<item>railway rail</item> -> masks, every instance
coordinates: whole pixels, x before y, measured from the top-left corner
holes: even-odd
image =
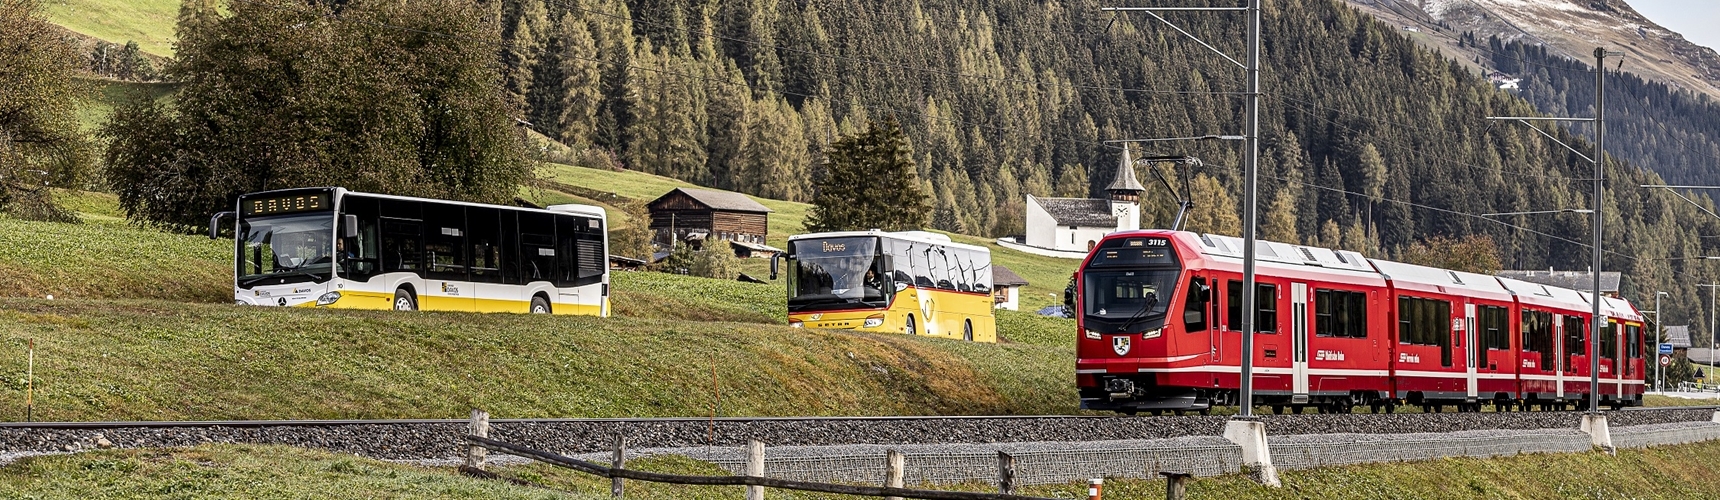
[[[1105,420],[1155,418],[1178,418],[1183,416],[1065,415],[987,415],[983,416],[822,416],[800,417],[716,417],[584,418],[497,418],[489,420],[493,424],[557,424],[566,423],[591,424],[774,423],[805,423],[941,421],[995,421],[1006,420],[1027,421],[1060,419]],[[136,428],[199,428],[218,427],[241,428],[282,427],[324,427],[386,425],[464,424],[468,419],[309,419],[305,420],[220,420],[198,421],[77,421],[55,422],[0,422],[0,429],[113,429]],[[1615,411],[1624,412],[1646,412],[1688,410],[1720,411],[1720,405],[1695,406],[1629,407]],[[1416,413],[1396,413],[1400,416]],[[1561,413],[1572,414],[1577,411],[1567,411]]]
[[[532,419],[491,419],[492,435],[520,445],[567,454],[605,452],[617,434],[627,436],[630,450],[739,447],[753,438],[776,446],[809,446],[1066,442],[1156,439],[1221,435],[1229,416],[1125,416],[1058,415],[1054,416],[853,417]],[[441,460],[462,456],[466,419],[396,419],[392,420],[258,420],[146,422],[48,422],[0,424],[0,453],[66,452],[105,447],[140,448],[179,447],[211,443],[279,444],[315,448],[391,460]],[[1315,414],[1258,416],[1272,435],[1353,434],[1397,434],[1516,429],[1576,429],[1581,412]],[[1643,408],[1611,412],[1611,425],[1620,426],[1709,421],[1720,406]]]

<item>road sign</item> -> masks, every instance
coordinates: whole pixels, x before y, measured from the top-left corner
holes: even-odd
[[[1674,352],[1674,348],[1672,344],[1668,343],[1660,343],[1658,354],[1671,354]]]
[[[1671,357],[1668,355],[1660,355],[1659,361],[1661,366],[1669,366],[1671,363]]]

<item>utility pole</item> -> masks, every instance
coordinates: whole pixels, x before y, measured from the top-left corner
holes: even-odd
[[[1103,7],[1102,12],[1142,12],[1167,25],[1246,71],[1246,88],[1244,141],[1245,169],[1243,237],[1243,278],[1239,399],[1239,418],[1253,417],[1252,361],[1256,311],[1258,307],[1256,293],[1256,247],[1259,122],[1258,112],[1260,94],[1261,0],[1247,0],[1246,7]],[[1162,17],[1157,12],[1172,11],[1243,12],[1247,19],[1247,49],[1246,64],[1239,62]],[[1230,138],[1233,136],[1216,136],[1210,138]]]
[[[1655,318],[1655,326],[1656,338],[1655,342],[1656,352],[1654,366],[1655,364],[1655,388],[1656,392],[1663,392],[1662,379],[1662,366],[1659,361],[1660,354],[1659,352],[1660,346],[1663,342],[1663,324],[1660,320],[1661,309],[1660,308],[1660,297],[1669,294],[1663,291],[1657,291],[1655,294],[1655,306],[1654,310]]]
[[[1598,343],[1606,322],[1602,312],[1602,295],[1601,291],[1603,226],[1604,216],[1601,212],[1604,194],[1604,181],[1605,107],[1604,94],[1605,58],[1609,56],[1622,56],[1622,53],[1607,51],[1603,46],[1594,49],[1595,60],[1594,67],[1596,84],[1595,91],[1595,102],[1596,116],[1592,118],[1506,117],[1486,117],[1490,120],[1514,120],[1525,124],[1594,164],[1593,194],[1591,203],[1592,237],[1592,304],[1590,334],[1587,353],[1590,361],[1590,383],[1588,408],[1589,414],[1599,413],[1599,366]],[[1595,123],[1595,149],[1591,157],[1559,141],[1550,134],[1533,125],[1530,121],[1591,122]]]
[[[1709,371],[1707,374],[1709,378],[1714,378],[1716,369],[1714,369],[1716,356],[1715,350],[1716,344],[1715,328],[1716,322],[1715,311],[1715,295],[1720,293],[1720,283],[1714,284],[1698,284],[1695,286],[1704,287],[1709,287],[1711,292],[1710,327],[1707,333],[1711,340]]]

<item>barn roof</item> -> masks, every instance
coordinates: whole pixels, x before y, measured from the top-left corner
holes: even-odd
[[[1528,282],[1581,291],[1587,291],[1593,288],[1593,274],[1587,271],[1519,270],[1504,270],[1496,272],[1497,276],[1515,279]],[[1617,272],[1601,272],[1601,293],[1615,293],[1619,291],[1621,274]]]
[[[1032,197],[1060,226],[1097,227],[1116,227],[1117,223],[1109,201],[1102,199],[1072,198],[1046,198]]]
[[[1667,343],[1672,344],[1674,348],[1686,349],[1692,347],[1688,324],[1678,326],[1666,326],[1664,341]]]
[[[688,188],[677,188],[652,201],[649,205],[655,205],[678,192],[711,209],[718,210],[763,213],[768,213],[773,211],[746,196],[738,193]]]
[[[1019,286],[1026,285],[1029,283],[1025,279],[1006,267],[994,264],[992,267],[992,279],[994,286]]]

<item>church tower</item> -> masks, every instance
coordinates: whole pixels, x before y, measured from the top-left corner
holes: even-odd
[[[1117,231],[1136,230],[1141,229],[1141,216],[1140,197],[1146,188],[1137,180],[1133,167],[1133,161],[1127,143],[1124,143],[1124,150],[1118,167],[1113,177],[1113,182],[1106,188],[1113,214],[1117,219]]]

